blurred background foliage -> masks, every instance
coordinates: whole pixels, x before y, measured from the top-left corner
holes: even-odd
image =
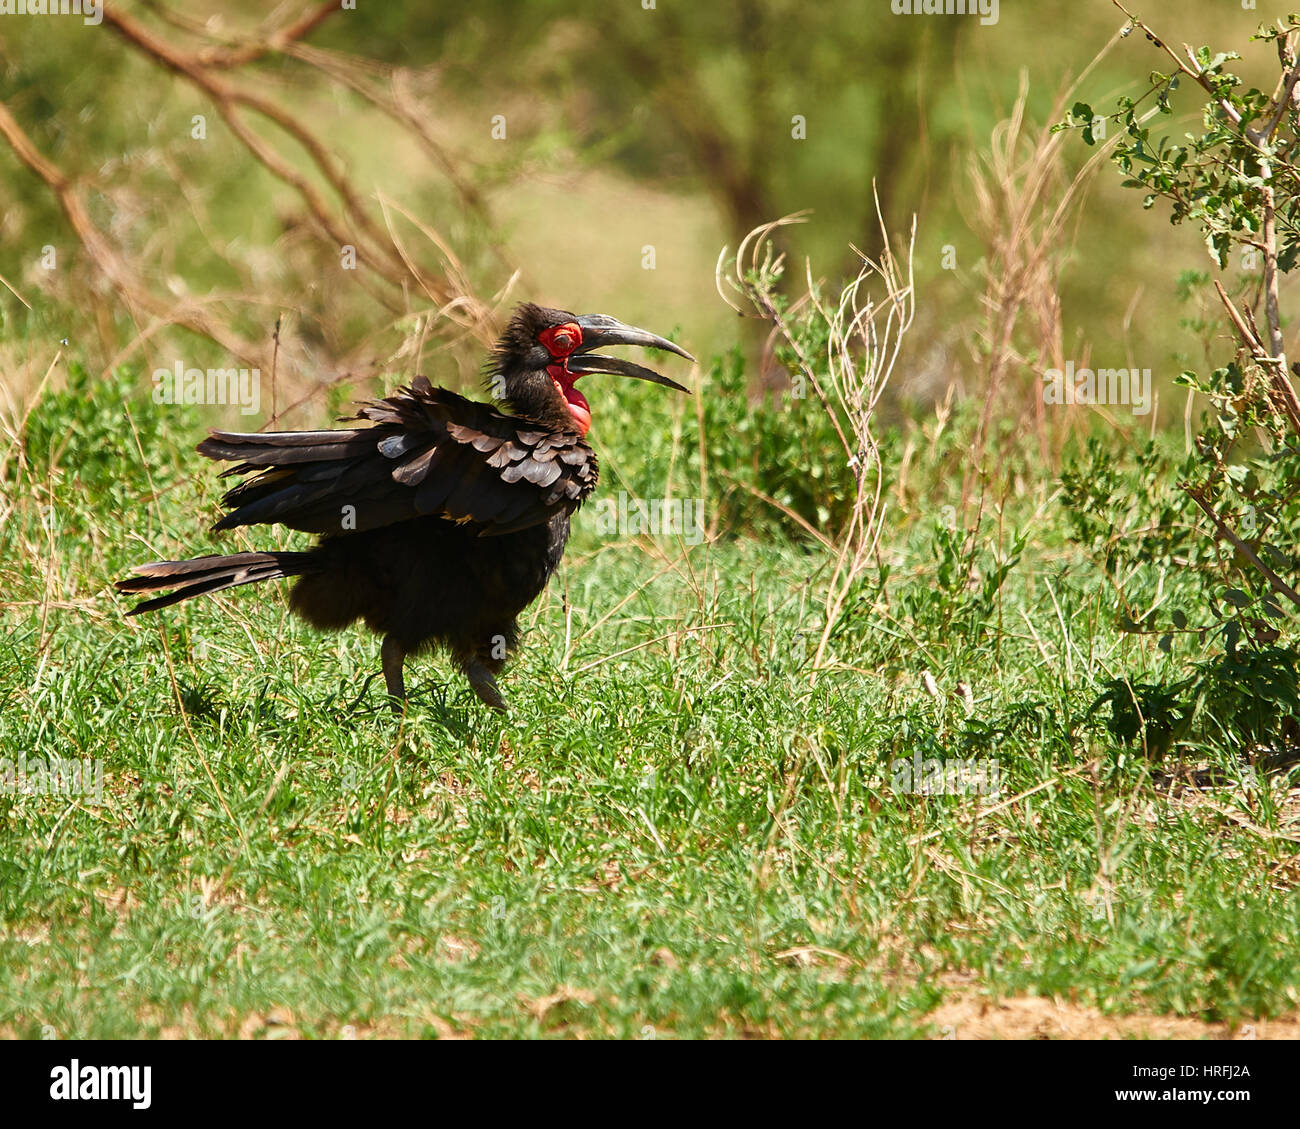
[[[909,412],[980,389],[975,349],[990,240],[978,228],[970,170],[1027,79],[1026,119],[1048,125],[1054,99],[1124,23],[1110,2],[1004,5],[993,27],[972,18],[892,16],[887,3],[745,0],[725,4],[483,1],[472,5],[368,5],[332,13],[291,46],[214,73],[291,111],[339,162],[377,226],[427,255],[432,274],[446,263],[417,223],[437,232],[475,296],[497,295],[518,269],[510,298],[531,298],[673,330],[701,357],[761,344],[713,292],[717,254],[759,222],[808,208],[813,221],[784,236],[783,248],[832,285],[855,269],[850,243],[872,248],[871,182],[877,180],[888,225],[899,232],[918,213],[917,274],[920,322],[894,392]],[[14,17],[0,20],[0,98],[39,152],[83,188],[89,213],[164,299],[214,310],[248,342],[269,342],[277,314],[286,314],[279,365],[287,392],[352,377],[409,375],[413,360],[449,383],[473,378],[483,333],[458,347],[416,316],[425,306],[415,285],[403,293],[346,269],[299,195],[254,159],[218,113],[212,98],[105,24]],[[0,144],[0,273],[32,308],[0,289],[5,328],[0,378],[20,395],[40,379],[64,337],[100,367],[141,350],[144,370],[222,353],[143,319],[88,262],[51,190]],[[1063,251],[1061,347],[1068,356],[1152,367],[1166,422],[1183,414],[1171,379],[1200,347],[1181,325],[1174,280],[1208,260],[1157,217],[1134,209],[1112,177],[1097,180]],[[189,2],[113,6],[174,50],[193,54],[264,38],[311,6]],[[1196,41],[1240,43],[1266,14],[1206,0],[1179,5],[1177,33]],[[1140,36],[1118,45],[1089,76],[1079,95],[1104,107],[1160,61]],[[249,127],[324,194],[330,187],[280,128],[250,112]],[[429,145],[358,93],[358,86],[399,94]],[[1073,143],[1061,149],[1062,174],[1073,176],[1089,154]],[[774,369],[750,374],[751,394],[781,379]],[[193,138],[194,115],[206,116],[206,140]],[[43,248],[56,248],[58,269],[44,269]],[[319,417],[323,398],[313,396],[300,411]],[[492,136],[496,116],[504,117],[505,139]]]

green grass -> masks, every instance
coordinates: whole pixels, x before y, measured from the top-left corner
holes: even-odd
[[[561,575],[532,611],[524,650],[503,684],[513,707],[507,718],[482,708],[443,662],[425,657],[408,668],[411,708],[400,727],[382,703],[377,641],[356,632],[322,638],[288,616],[285,586],[240,590],[132,622],[107,585],[153,552],[205,552],[219,485],[192,449],[199,418],[178,409],[160,416],[129,383],[45,395],[0,480],[0,746],[6,756],[102,758],[105,802],[0,794],[0,1033],[73,1037],[241,1033],[522,1036],[927,1036],[934,1007],[955,995],[1049,995],[1119,1013],[1188,1015],[1235,1021],[1292,1013],[1300,983],[1294,795],[1279,776],[1263,789],[1161,790],[1142,757],[1112,741],[1092,707],[1108,677],[1137,670],[1169,672],[1188,659],[1117,631],[1111,590],[1040,520],[986,619],[948,618],[935,585],[935,523],[914,515],[891,524],[893,574],[886,597],[868,599],[817,679],[808,668],[826,562],[801,545],[745,536],[688,549],[669,539],[604,539],[580,523]],[[1002,799],[903,795],[890,790],[889,761],[914,754],[996,758]],[[637,438],[611,427],[616,455],[636,468]],[[260,530],[254,544],[286,545],[284,531]],[[972,688],[969,717],[957,685]]]

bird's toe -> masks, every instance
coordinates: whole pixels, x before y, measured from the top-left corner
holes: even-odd
[[[474,663],[466,671],[470,685],[476,695],[482,702],[490,707],[505,712],[507,708],[506,702],[499,689],[492,673],[482,665]]]

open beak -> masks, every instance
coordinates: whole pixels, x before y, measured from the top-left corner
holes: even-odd
[[[642,329],[626,325],[607,315],[588,315],[577,318],[577,323],[583,331],[583,343],[567,358],[566,369],[575,376],[597,373],[607,373],[628,376],[659,384],[689,394],[690,389],[650,369],[626,360],[594,354],[590,350],[617,345],[633,345],[669,351],[691,361],[696,359],[685,350],[667,339]]]

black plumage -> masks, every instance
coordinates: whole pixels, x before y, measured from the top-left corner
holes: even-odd
[[[495,680],[518,641],[517,617],[543,590],[562,557],[571,515],[597,485],[597,457],[585,440],[591,409],[573,384],[589,372],[610,372],[686,389],[649,369],[590,351],[603,345],[636,344],[690,355],[665,339],[597,314],[583,317],[526,303],[518,309],[492,355],[486,375],[502,406],[473,401],[416,377],[410,386],[362,407],[355,419],[370,425],[352,429],[244,434],[215,431],[197,447],[208,458],[235,463],[222,474],[243,478],[221,499],[227,511],[214,529],[277,523],[320,536],[317,546],[305,552],[258,552],[144,564],[115,586],[124,593],[169,592],[136,605],[133,615],[234,586],[296,576],[290,607],[310,624],[328,631],[361,621],[383,637],[382,660],[388,690],[395,702],[404,697],[404,657],[430,646],[446,647],[481,700],[497,709],[505,706]]]

